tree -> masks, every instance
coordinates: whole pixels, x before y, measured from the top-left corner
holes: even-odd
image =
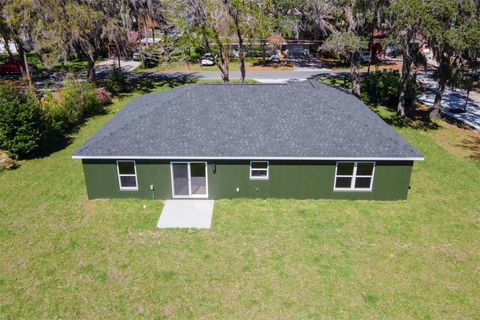
[[[20,67],[23,77],[28,83],[31,88],[33,88],[33,84],[28,64],[27,53],[32,47],[32,35],[34,22],[38,19],[39,5],[33,1],[29,0],[4,0],[0,2],[0,16],[1,14],[0,30],[2,36],[6,41],[10,40],[14,42],[18,53],[22,60]]]
[[[42,142],[44,131],[44,127],[42,115],[36,99],[31,92],[25,92],[18,89],[8,83],[0,84],[0,148],[8,151],[14,158],[30,156],[37,152]]]
[[[127,27],[131,20],[129,2],[104,0],[98,1],[86,1],[76,0],[65,2],[59,5],[58,1],[52,0],[41,0],[42,18],[36,21],[36,50],[47,64],[51,65],[61,60],[65,60],[73,54],[87,57],[87,79],[91,82],[95,81],[96,76],[95,67],[95,61],[99,56],[101,51],[109,44],[114,44],[118,55],[124,53],[127,46]]]
[[[274,29],[279,31],[285,36],[297,39],[303,38],[318,39],[324,39],[335,30],[334,22],[335,22],[334,12],[338,9],[335,5],[334,1],[330,0],[272,0],[272,6]]]
[[[389,14],[391,27],[395,37],[403,52],[403,56],[401,76],[398,89],[398,94],[397,113],[400,117],[405,115],[405,93],[407,89],[407,85],[411,78],[411,68],[418,54],[418,48],[415,47],[416,36],[419,35],[422,30],[427,13],[423,0],[396,0],[392,5],[389,11]]]
[[[240,0],[223,0],[223,2],[231,19],[231,29],[234,30],[238,40],[238,51],[240,63],[241,78],[241,82],[244,83],[246,74],[245,64],[244,43],[244,37],[245,35],[253,37],[264,34],[264,32],[268,25],[268,19],[264,19],[266,14],[265,9],[268,5],[268,1]]]
[[[232,21],[232,25],[237,37],[238,41],[238,50],[240,65],[241,79],[241,83],[244,83],[246,73],[244,55],[243,48],[244,44],[243,33],[243,26],[242,15],[245,14],[249,7],[245,5],[245,1],[239,0],[222,0]]]
[[[348,57],[350,64],[351,72],[351,79],[352,87],[351,91],[355,96],[360,97],[360,76],[358,72],[358,58],[360,49],[365,47],[366,43],[359,37],[350,31],[345,32],[335,32],[330,36],[327,39],[322,46],[322,49],[327,50],[333,51],[344,54]]]
[[[369,53],[368,68],[367,72],[369,75],[370,71],[374,53],[374,48],[375,30],[385,30],[386,24],[386,19],[385,14],[390,5],[391,0],[375,0],[371,1],[367,0],[358,1],[358,6],[365,16],[365,31],[370,33],[369,38]]]
[[[433,105],[430,109],[430,118],[438,118],[442,99],[448,81],[453,77],[455,69],[460,68],[463,59],[462,54],[470,47],[468,35],[472,33],[472,29],[478,29],[477,3],[473,0],[425,0],[428,19],[425,24],[425,33],[427,36],[435,57],[439,64],[437,72],[438,80],[438,84]]]
[[[348,58],[351,70],[350,75],[352,86],[352,92],[355,96],[360,97],[360,76],[358,72],[359,56],[359,51],[366,48],[367,44],[365,40],[365,35],[368,34],[367,19],[372,9],[372,2],[364,0],[338,0],[333,2],[336,9],[332,11],[336,19],[335,27],[336,31],[326,39],[322,47],[325,49],[332,50],[345,54]]]
[[[232,33],[229,14],[225,5],[221,2],[213,0],[180,0],[175,4],[175,9],[179,16],[176,20],[176,25],[181,28],[182,37],[190,37],[200,39],[201,44],[205,48],[207,52],[214,54],[218,52],[218,59],[215,59],[215,65],[219,68],[223,82],[229,82],[229,69],[231,45],[230,42]]]

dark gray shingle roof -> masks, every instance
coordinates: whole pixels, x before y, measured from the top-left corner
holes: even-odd
[[[74,153],[75,158],[101,157],[134,158],[142,157],[177,158],[354,158],[362,159],[371,158],[420,158],[424,157],[358,99],[337,89],[312,81],[307,81],[289,84],[197,84],[142,96],[131,101]]]

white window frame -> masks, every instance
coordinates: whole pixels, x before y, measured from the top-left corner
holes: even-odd
[[[373,187],[373,183],[375,174],[376,162],[374,161],[337,161],[336,164],[335,174],[334,181],[334,191],[344,191],[365,192],[371,192]],[[337,175],[338,167],[338,163],[354,163],[353,173],[350,175]],[[372,175],[357,175],[357,167],[359,163],[369,163],[373,164]],[[338,177],[343,178],[351,178],[351,184],[349,188],[336,188],[336,182]],[[369,188],[355,188],[356,178],[371,178]]]
[[[259,160],[252,160],[254,161],[250,161],[250,165],[249,176],[250,180],[269,180],[269,161]],[[267,163],[267,167],[264,169],[256,168],[252,168],[252,163],[256,163],[257,162]],[[252,171],[265,171],[266,169],[266,176],[262,177],[263,176],[252,176]]]
[[[116,161],[117,169],[117,174],[119,186],[120,191],[138,191],[138,181],[137,177],[136,164],[135,160],[118,160]],[[126,162],[133,163],[134,167],[134,174],[120,174],[119,167],[119,163],[123,163]],[[134,176],[135,178],[135,182],[136,186],[134,187],[122,187],[121,178],[122,177],[128,177],[126,176],[130,177]]]

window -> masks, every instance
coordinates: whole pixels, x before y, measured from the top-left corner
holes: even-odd
[[[346,191],[350,190],[357,191],[371,191],[372,187],[375,166],[375,162],[337,162],[335,178],[335,183],[334,190],[339,191]]]
[[[268,180],[269,174],[269,165],[268,161],[251,161],[250,164],[250,179],[253,180],[263,179],[264,180]]]
[[[117,161],[117,169],[119,182],[120,190],[138,190],[137,183],[136,169],[135,165],[135,161]]]

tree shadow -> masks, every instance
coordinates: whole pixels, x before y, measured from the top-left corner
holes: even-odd
[[[45,143],[35,155],[35,156],[25,159],[39,158],[43,158],[47,157],[56,152],[60,151],[64,149],[71,144],[73,140],[71,134],[78,131],[81,125],[80,125],[67,135],[63,136],[59,135],[52,137],[48,140],[48,143]]]
[[[479,161],[480,161],[480,137],[471,137],[469,138],[463,139],[460,146],[464,148],[469,150],[471,153],[469,157],[474,160]]]
[[[184,73],[180,72],[170,73],[158,73],[141,72],[137,73],[130,73],[128,79],[130,86],[130,91],[136,91],[140,92],[144,94],[149,93],[153,91],[159,87],[167,87],[172,88],[190,83],[193,83],[200,79],[199,75],[195,73]]]
[[[348,91],[351,90],[350,74],[347,72],[338,72],[334,74],[327,74],[315,75],[307,79],[315,80],[321,83],[329,85],[346,92],[350,92]]]
[[[390,115],[385,115],[379,114],[384,121],[390,125],[402,128],[406,127],[418,130],[428,131],[429,130],[435,130],[441,128],[438,124],[430,119],[429,110],[424,107],[415,103],[411,106],[408,106],[405,110],[405,117],[398,116],[394,111],[390,109]]]

